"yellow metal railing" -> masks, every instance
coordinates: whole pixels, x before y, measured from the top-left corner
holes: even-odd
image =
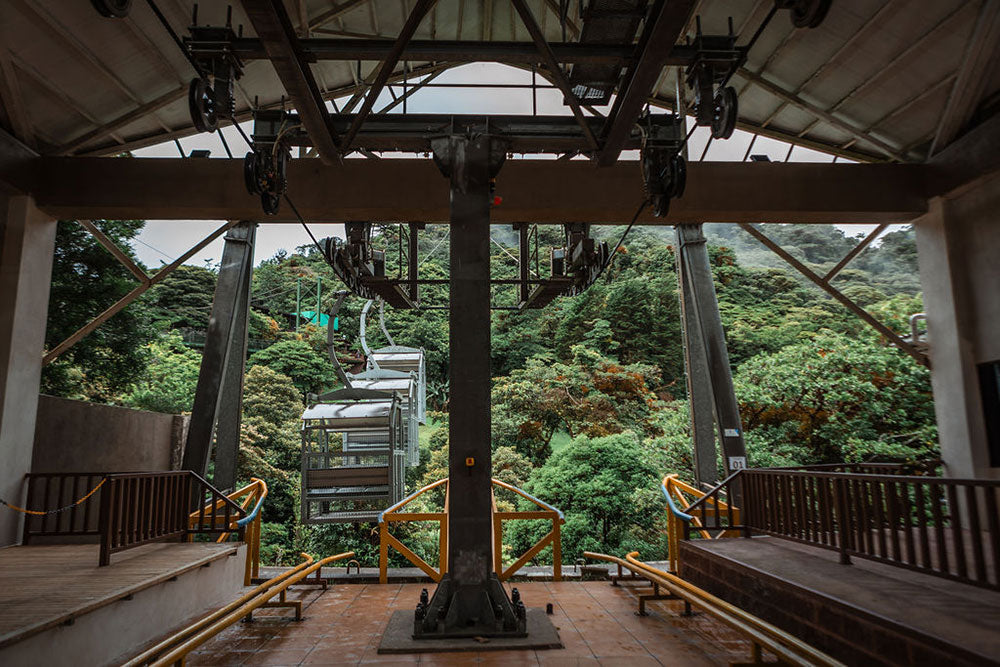
[[[598,553],[584,552],[585,557],[614,563],[665,589],[671,594],[698,608],[744,635],[751,643],[753,664],[761,663],[761,648],[765,649],[775,654],[781,662],[794,665],[821,665],[831,667],[841,667],[842,663],[775,626],[719,598],[668,572],[652,567],[638,560],[638,552],[629,553],[625,559]]]
[[[191,525],[197,524],[204,515],[210,513],[212,509],[220,507],[227,499],[238,505],[248,513],[242,520],[232,520],[228,527],[233,531],[223,533],[217,538],[217,542],[222,543],[241,527],[244,527],[244,540],[247,546],[246,563],[244,579],[244,585],[248,586],[259,577],[260,556],[261,520],[260,511],[268,492],[267,484],[259,478],[252,478],[251,483],[227,495],[224,499],[220,498],[213,503],[208,503],[203,508],[190,513],[189,520]],[[221,514],[217,520],[224,520]]]
[[[346,552],[325,558],[317,562],[307,554],[302,553],[303,563],[259,585],[236,600],[206,617],[174,634],[125,663],[122,667],[136,667],[152,665],[157,667],[178,664],[183,665],[187,655],[216,636],[221,631],[252,614],[254,610],[263,607],[295,607],[297,619],[301,617],[301,601],[289,602],[285,600],[286,590],[291,586],[302,581],[311,574],[320,570],[324,565],[355,556],[353,552]],[[280,596],[280,601],[276,603],[269,602],[276,596]]]
[[[448,569],[448,513],[450,498],[447,477],[424,487],[382,512],[379,521],[380,551],[379,555],[380,583],[387,583],[389,548],[393,548],[426,574],[435,582],[439,582]],[[492,507],[494,562],[494,570],[501,581],[505,581],[524,566],[547,546],[551,545],[553,550],[553,579],[561,582],[561,526],[565,521],[562,512],[519,488],[493,478],[492,485],[511,491],[535,504],[539,510],[504,512],[497,509],[494,496]],[[507,568],[503,567],[503,521],[537,519],[550,520],[553,524],[551,530]],[[439,525],[439,555],[437,569],[433,567],[390,532],[390,524],[411,521],[437,521]],[[409,512],[401,511],[410,503],[427,492],[443,485],[445,486],[444,509],[439,512]]]
[[[671,572],[677,572],[679,544],[684,535],[685,524],[689,522],[694,526],[699,528],[705,525],[719,524],[717,519],[724,512],[728,518],[731,514],[737,524],[739,522],[740,510],[734,506],[731,510],[727,503],[721,500],[716,501],[712,496],[707,497],[703,507],[689,513],[684,510],[706,496],[705,492],[679,479],[678,474],[669,474],[661,481],[661,490],[667,503],[668,560]],[[703,528],[697,532],[705,539],[713,539],[738,536],[738,531],[722,531],[715,535]],[[716,521],[704,521],[710,516]]]

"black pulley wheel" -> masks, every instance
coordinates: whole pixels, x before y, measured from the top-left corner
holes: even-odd
[[[255,195],[260,193],[259,174],[257,163],[257,154],[252,151],[245,154],[243,165],[243,172],[245,181],[245,185],[250,195]]]
[[[284,145],[279,145],[275,157],[274,190],[279,193],[283,193],[286,189],[287,185],[287,165],[289,157],[289,151]]]
[[[213,97],[213,91],[210,85],[202,78],[194,78],[189,87],[189,110],[194,127],[201,132],[212,133],[218,128],[218,122]]]
[[[651,200],[653,211],[655,217],[664,217],[669,213],[670,197],[665,195],[656,195],[650,198]]]
[[[791,16],[793,25],[798,28],[816,28],[821,24],[829,10],[833,0],[794,0],[791,7]]]
[[[686,185],[686,161],[683,156],[677,154],[671,160],[671,165],[670,169],[671,175],[671,181],[669,193],[672,198],[679,198],[683,196]]]
[[[736,91],[732,86],[726,86],[717,93],[714,102],[714,113],[711,128],[711,134],[714,139],[727,139],[731,137],[735,128],[738,112],[738,99]]]
[[[91,0],[91,3],[98,13],[107,18],[124,18],[128,16],[131,8],[132,0]]]
[[[265,191],[260,194],[262,209],[268,215],[274,215],[278,212],[280,203],[280,195],[272,192],[267,192]]]

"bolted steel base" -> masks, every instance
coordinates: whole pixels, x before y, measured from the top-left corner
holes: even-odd
[[[412,635],[412,612],[400,610],[393,613],[384,631],[378,649],[378,654],[409,654],[455,652],[483,652],[521,650],[543,650],[564,648],[557,629],[542,608],[532,608],[527,610],[527,632],[525,637],[512,637],[508,636],[492,637],[479,636],[454,638],[414,639]]]
[[[470,638],[475,637],[527,637],[526,610],[515,587],[510,600],[495,574],[491,574],[486,582],[480,585],[472,584],[457,584],[447,573],[442,579],[432,598],[428,600],[427,589],[423,590],[414,615],[412,639]]]

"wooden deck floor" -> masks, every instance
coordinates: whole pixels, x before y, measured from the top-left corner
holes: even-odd
[[[237,544],[195,543],[149,544],[114,555],[110,566],[98,567],[98,545],[29,545],[0,549],[0,648],[68,621],[73,618],[236,552]]]
[[[750,642],[704,613],[683,617],[683,603],[674,599],[648,603],[649,616],[636,616],[638,592],[651,593],[649,585],[628,584],[613,588],[607,580],[582,582],[527,582],[514,584],[530,607],[541,607],[550,602],[555,606],[552,620],[565,647],[561,649],[382,655],[376,653],[387,621],[396,609],[414,610],[421,588],[433,588],[433,584],[335,584],[325,591],[309,588],[295,588],[289,598],[303,600],[303,621],[295,622],[287,610],[271,609],[255,611],[253,624],[235,624],[188,656],[189,666],[417,664],[426,665],[599,665],[637,667],[664,665],[709,667],[747,661],[750,657]],[[766,662],[775,658],[765,653]]]
[[[868,628],[885,627],[900,637],[900,647],[917,638],[952,658],[961,653],[968,661],[992,663],[1000,656],[1000,592],[856,557],[850,565],[839,564],[839,553],[777,538],[756,537],[751,540],[741,538],[717,540],[694,540],[681,544],[681,575],[722,597],[798,635],[836,656],[835,648],[825,647],[817,637],[828,631],[844,637],[845,645],[856,644],[858,649],[886,651],[885,647],[871,647],[874,641],[865,634]],[[746,591],[740,582],[753,578],[757,587]],[[908,660],[887,656],[887,663],[894,664]],[[761,598],[766,583],[768,594]],[[851,618],[839,618],[842,612]]]

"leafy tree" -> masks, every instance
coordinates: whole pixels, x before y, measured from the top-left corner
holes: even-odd
[[[574,346],[572,363],[550,363],[541,359],[529,360],[527,368],[515,370],[510,376],[495,379],[492,396],[493,410],[493,438],[495,443],[513,446],[536,465],[540,465],[550,453],[552,436],[559,430],[567,430],[571,436],[582,433],[595,437],[632,429],[638,432],[651,432],[655,428],[649,418],[656,405],[656,397],[648,390],[646,378],[655,374],[652,368],[638,364],[623,366],[579,344]]]
[[[752,466],[772,465],[778,462],[807,463],[877,460],[916,460],[935,456],[937,446],[928,370],[917,364],[897,350],[866,340],[824,331],[811,340],[788,346],[773,354],[759,355],[739,367],[734,379]]]
[[[209,269],[191,265],[181,265],[148,292],[145,297],[149,307],[151,318],[167,329],[185,328],[203,331],[207,328],[212,306],[217,279],[217,274]]]
[[[330,383],[334,381],[334,374],[329,361],[320,356],[309,344],[301,340],[285,340],[272,345],[251,355],[248,362],[250,366],[265,366],[290,378],[302,394],[311,393],[319,393]]]
[[[300,484],[300,467],[301,443],[299,438],[300,420],[303,409],[298,389],[289,378],[264,366],[253,366],[245,376],[243,408],[237,476],[240,480],[248,481],[253,477],[263,478],[269,487],[269,495],[262,509],[262,521],[280,525],[283,529],[272,528],[267,535],[274,550],[274,544],[283,549],[289,549],[294,539]]]
[[[576,559],[586,550],[618,553],[639,550],[646,558],[655,558],[663,555],[663,539],[657,532],[657,522],[664,512],[657,491],[658,472],[651,464],[637,436],[630,431],[614,435],[596,438],[578,436],[566,447],[550,457],[543,466],[536,468],[526,486],[526,491],[564,511],[566,522],[562,529],[562,546],[565,559]],[[545,526],[526,522],[516,522],[509,533],[517,551],[521,553],[544,534]]]
[[[43,369],[41,389],[44,393],[107,402],[112,402],[144,373],[149,352],[147,345],[153,340],[154,332],[143,304],[136,302],[112,317]],[[135,277],[76,222],[60,222],[57,229],[46,333],[46,347],[50,350],[136,287]],[[129,245],[145,225],[144,221],[96,221],[97,226],[120,248],[135,259]]]
[[[144,377],[134,385],[125,400],[126,404],[132,407],[164,413],[176,413],[190,412],[200,370],[201,356],[192,350],[185,348],[179,335],[172,334],[148,345],[151,358]]]

